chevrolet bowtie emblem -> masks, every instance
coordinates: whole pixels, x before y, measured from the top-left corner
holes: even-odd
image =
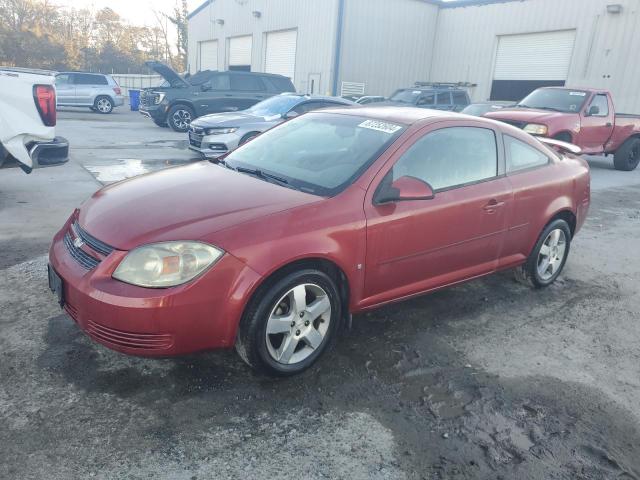
[[[73,245],[77,248],[79,248],[83,246],[84,244],[83,240],[79,237],[78,237],[73,241]]]

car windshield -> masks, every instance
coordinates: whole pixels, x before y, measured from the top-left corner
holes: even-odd
[[[419,90],[403,89],[405,90],[399,90],[390,97],[390,101],[412,104],[416,103],[417,98],[423,93]]]
[[[264,133],[228,155],[224,160],[228,167],[245,170],[252,169],[256,175],[266,180],[266,176],[277,177],[286,182],[286,186],[317,195],[329,197],[342,191],[364,172],[369,165],[403,132],[404,126],[399,124],[350,115],[313,112],[289,121]]]
[[[531,108],[571,113],[580,111],[587,97],[587,92],[579,90],[545,88],[534,91],[517,104],[517,107],[526,108]]]
[[[292,108],[304,100],[301,96],[283,95],[281,96],[275,96],[258,103],[248,109],[246,112],[256,116],[267,117],[278,115],[282,115],[288,112]]]

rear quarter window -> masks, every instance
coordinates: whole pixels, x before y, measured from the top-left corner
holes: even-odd
[[[295,88],[292,83],[290,79],[286,78],[274,77],[265,77],[267,76],[261,78],[265,82],[268,91],[280,93],[289,92],[295,92]]]
[[[549,164],[550,160],[548,156],[539,150],[511,136],[505,135],[504,137],[507,154],[507,172],[514,172],[544,166]]]
[[[231,75],[231,90],[248,91],[261,91],[265,90],[264,86],[259,77],[247,74],[248,75]]]
[[[464,106],[468,105],[468,99],[466,93],[461,91],[454,91],[456,92],[452,92],[453,105],[457,105]]]

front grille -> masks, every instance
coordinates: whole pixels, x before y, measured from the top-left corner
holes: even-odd
[[[192,132],[189,132],[189,139],[190,145],[194,146],[201,149],[203,136],[201,135],[196,134]]]
[[[83,242],[89,246],[93,250],[105,256],[106,256],[113,252],[114,248],[99,240],[92,236],[80,227],[76,220],[73,224],[73,228],[77,236],[81,238]]]
[[[157,95],[147,91],[143,90],[142,89],[140,96],[140,101],[141,105],[148,107],[150,106],[154,106]]]
[[[510,120],[503,120],[501,119],[502,122],[511,125],[520,129],[522,129],[528,124],[527,122],[523,122]]]
[[[96,340],[122,347],[150,351],[167,350],[173,345],[173,336],[169,334],[146,334],[127,332],[115,329],[98,324],[88,319],[86,329],[88,334],[96,339]]]
[[[88,254],[83,250],[75,246],[69,232],[67,232],[64,237],[64,243],[71,256],[81,265],[85,268],[89,270],[95,268],[101,261]]]

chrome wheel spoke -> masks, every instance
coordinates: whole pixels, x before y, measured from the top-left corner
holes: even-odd
[[[282,363],[289,363],[293,355],[298,344],[298,339],[291,335],[287,335],[282,342],[280,347],[277,352],[277,360]]]
[[[269,319],[267,325],[267,334],[274,334],[289,333],[292,327],[291,325],[294,318],[293,314],[289,314],[287,315],[272,315]]]
[[[331,307],[328,297],[324,296],[322,297],[318,297],[317,299],[307,306],[308,316],[309,314],[309,320],[313,321],[320,317],[324,314],[330,311]]]
[[[539,272],[543,275],[547,273],[550,263],[551,263],[549,257],[547,257],[543,259],[538,268],[539,268]]]
[[[567,239],[563,230],[559,228],[550,232],[540,248],[537,261],[537,272],[540,278],[545,281],[551,280],[558,272],[562,265],[566,254],[567,243]]]
[[[305,333],[305,335],[303,338],[306,344],[314,350],[319,347],[322,342],[324,337],[319,331],[312,327]]]
[[[550,252],[550,248],[548,245],[544,244],[543,244],[540,250],[540,254],[544,256],[549,256]]]
[[[294,308],[297,313],[304,312],[306,308],[306,289],[305,285],[298,285],[292,290],[293,302]]]

